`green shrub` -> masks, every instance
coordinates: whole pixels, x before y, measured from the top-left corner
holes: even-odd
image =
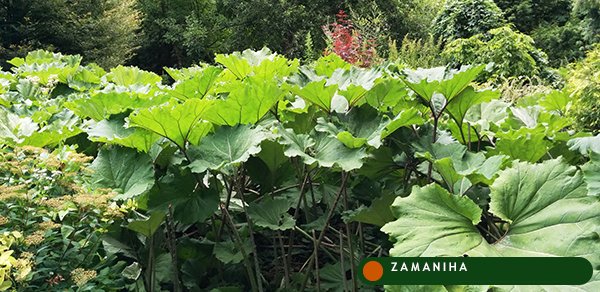
[[[582,58],[585,56],[585,50],[586,42],[583,37],[582,30],[578,21],[574,20],[568,22],[564,25],[552,24],[541,26],[533,31],[531,35],[537,46],[541,48],[548,56],[549,64],[554,67],[558,67]]]
[[[581,25],[583,32],[583,36],[589,44],[595,43],[600,41],[600,1],[594,0],[575,0],[573,7],[573,15],[581,20]]]
[[[571,0],[495,0],[495,2],[500,9],[502,9],[507,20],[515,25],[518,30],[528,34],[539,27],[543,27],[552,24],[563,25],[570,19],[570,14],[566,12],[571,11]]]
[[[64,53],[83,55],[87,61],[96,63],[105,67],[113,67],[123,63],[131,58],[138,45],[138,33],[140,22],[140,13],[135,9],[136,1],[132,0],[119,1],[105,0],[98,1],[86,0],[74,1],[45,0],[21,1],[4,1],[0,6],[0,60],[9,60],[17,56],[23,55],[24,51],[35,49],[57,49]]]
[[[539,75],[546,76],[546,54],[534,46],[534,42],[532,38],[526,35],[513,30],[510,26],[504,26],[499,28],[493,29],[486,33],[482,33],[466,39],[458,39],[453,41],[447,45],[442,54],[443,58],[453,66],[457,67],[461,65],[474,64],[482,64],[493,63],[493,70],[487,75],[488,79],[494,79],[507,78],[513,76],[527,76],[531,77]]]
[[[573,66],[570,71],[569,77],[567,81],[567,90],[570,91],[575,100],[571,114],[578,128],[598,132],[600,128],[600,45],[597,45],[594,49],[589,52],[583,61]]]
[[[51,153],[41,148],[27,146],[20,148],[0,148],[0,254],[12,253],[11,265],[0,262],[0,272],[6,272],[0,279],[0,290],[9,287],[18,291],[122,291],[127,283],[121,273],[127,264],[106,253],[102,243],[103,236],[112,225],[117,226],[125,221],[129,209],[111,202],[113,195],[112,190],[93,190],[85,185],[84,181],[88,176],[87,162],[92,158],[75,152],[69,147],[60,148]]]
[[[407,36],[406,35],[402,42],[400,50],[398,52],[397,60],[413,68],[422,67],[424,68],[440,66],[443,62],[440,56],[442,49],[441,44],[435,40],[433,36],[423,39],[412,39]]]
[[[433,32],[436,37],[445,41],[449,41],[461,38],[468,38],[477,34],[485,33],[491,29],[502,26],[506,22],[501,11],[492,0],[453,0],[447,2],[443,10],[438,15],[434,21],[433,28]]]

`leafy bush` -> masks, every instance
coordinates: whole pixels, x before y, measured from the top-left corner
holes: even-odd
[[[440,42],[436,41],[434,37],[430,35],[428,38],[422,39],[412,39],[407,36],[402,40],[401,47],[397,54],[397,60],[413,68],[421,67],[426,68],[430,67],[441,66],[443,62],[441,56],[442,50],[442,46]]]
[[[497,28],[505,24],[502,11],[496,5],[492,0],[449,0],[434,21],[433,28],[433,33],[435,37],[445,42],[449,42],[456,39],[468,38],[478,34],[482,34],[487,32],[491,29]]]
[[[544,75],[547,63],[546,54],[534,46],[534,42],[532,38],[524,34],[514,31],[509,25],[504,27],[493,29],[486,33],[479,34],[467,39],[458,39],[453,41],[446,46],[443,52],[443,56],[445,60],[454,66],[458,66],[464,64],[485,64],[493,62],[493,68],[488,78],[494,79],[511,77],[526,76],[530,77]]]
[[[48,1],[20,1],[4,1],[0,6],[0,59],[9,60],[23,53],[23,49],[29,50],[36,49],[56,49],[66,53],[84,55],[87,61],[94,62],[106,67],[112,67],[125,62],[131,58],[138,45],[138,31],[140,23],[140,13],[135,9],[136,1],[132,0],[119,1],[105,0],[99,1],[83,0],[72,2],[54,0]]]
[[[378,57],[376,48],[377,44],[375,39],[371,39],[356,28],[349,16],[341,9],[336,16],[336,22],[323,26],[323,30],[328,41],[328,47],[324,54],[327,55],[332,53],[336,54],[349,63],[364,67],[368,67],[377,61]]]
[[[595,46],[597,47],[589,52],[584,60],[574,65],[569,72],[569,76],[566,87],[571,92],[574,99],[575,100],[572,115],[576,123],[579,128],[596,132],[600,131],[600,76],[598,73],[600,69],[600,46]]]
[[[14,62],[13,73],[1,72],[2,122],[0,143],[21,149],[35,135],[46,135],[56,142],[45,146],[63,154],[63,145],[95,142],[99,152],[90,167],[92,175],[63,176],[70,161],[80,161],[82,156],[62,156],[65,160],[46,162],[47,154],[9,156],[20,167],[34,161],[33,169],[51,170],[24,176],[32,180],[16,180],[9,170],[7,186],[26,184],[31,193],[52,199],[68,194],[74,210],[61,220],[46,214],[57,210],[22,205],[9,224],[31,240],[49,240],[57,249],[36,250],[37,254],[74,246],[85,251],[69,258],[71,262],[50,261],[46,264],[59,267],[63,280],[53,278],[54,287],[76,290],[76,282],[95,290],[196,291],[214,290],[267,291],[338,291],[342,287],[370,290],[357,279],[359,258],[374,255],[447,256],[476,255],[499,256],[580,256],[590,260],[595,270],[589,284],[561,288],[594,292],[600,281],[600,259],[589,251],[600,249],[595,232],[600,224],[598,137],[572,130],[571,120],[565,116],[572,103],[568,95],[555,91],[507,104],[498,91],[478,86],[475,81],[487,66],[482,65],[460,68],[399,69],[392,64],[367,68],[356,67],[332,53],[306,66],[265,49],[215,56],[216,64],[166,70],[176,82],[167,85],[155,74],[132,67],[117,66],[107,73],[80,66],[76,57],[37,52]],[[70,117],[36,112],[48,98],[38,86],[46,88],[57,108],[76,117],[70,126],[83,134],[73,137],[43,126]],[[83,228],[93,244],[102,233],[102,248],[95,251],[78,233],[56,228],[35,235],[43,220]],[[138,208],[121,219],[109,216],[104,189],[109,188],[119,203]],[[88,208],[76,201],[88,184],[71,183],[85,179],[99,194]],[[13,250],[15,259],[21,258],[22,243],[13,243],[7,250]],[[410,287],[419,291],[450,290],[456,287]],[[472,286],[475,291],[505,288],[493,286]],[[78,267],[91,248],[90,260]],[[37,86],[23,86],[37,77]],[[81,215],[82,209],[91,213],[86,217],[70,218]],[[30,229],[23,229],[23,222],[31,222]],[[60,73],[51,79],[48,71]],[[12,170],[12,162],[1,166]],[[537,291],[548,287],[530,287]]]
[[[10,250],[13,256],[10,260],[10,266],[0,262],[0,267],[8,272],[4,279],[0,279],[0,287],[10,287],[19,291],[30,290],[53,290],[72,289],[91,290],[116,290],[125,288],[126,280],[120,274],[127,264],[113,256],[108,256],[102,247],[102,235],[113,225],[117,225],[127,217],[129,210],[110,201],[114,195],[109,190],[91,189],[85,185],[85,180],[89,175],[86,166],[91,158],[83,156],[66,147],[58,149],[51,153],[39,148],[26,146],[22,148],[0,148],[0,252],[5,253]]]
[[[513,23],[518,30],[528,34],[540,27],[556,25],[561,26],[565,24],[570,18],[570,13],[573,0],[494,0],[498,7],[503,11],[506,18],[509,22]]]
[[[583,31],[583,35],[588,44],[592,44],[596,43],[600,41],[600,2],[595,0],[575,0],[573,6],[573,14],[581,20],[580,26],[581,26]]]
[[[544,25],[532,31],[531,36],[535,40],[535,44],[545,52],[548,56],[549,64],[554,67],[563,66],[580,59],[585,56],[586,46],[587,43],[583,36],[581,27],[578,21],[574,21],[572,20],[563,25],[553,24]]]

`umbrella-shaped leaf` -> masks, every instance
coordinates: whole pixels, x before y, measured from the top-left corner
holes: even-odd
[[[575,138],[568,141],[567,144],[570,148],[569,149],[573,151],[579,151],[582,155],[586,155],[590,152],[600,153],[600,135],[591,137],[587,137]]]
[[[356,148],[352,149],[347,147],[335,137],[331,137],[328,133],[318,133],[314,138],[305,134],[296,135],[291,129],[280,128],[280,143],[285,146],[284,154],[289,157],[294,157],[298,156],[302,158],[303,162],[308,165],[316,163],[321,167],[330,168],[336,166],[340,167],[343,171],[349,171],[360,168],[363,164],[363,160],[369,156],[363,148]]]
[[[181,80],[173,84],[173,89],[168,92],[173,96],[180,99],[185,100],[192,98],[203,98],[209,91],[215,83],[223,69],[216,67],[207,67],[198,72],[196,72],[192,78]]]
[[[510,224],[505,235],[493,244],[488,243],[474,226],[480,221],[481,209],[467,197],[452,195],[442,188],[434,184],[423,187],[415,187],[408,198],[397,198],[392,207],[392,211],[398,219],[386,225],[381,229],[396,239],[396,243],[389,253],[393,256],[487,256],[493,257],[504,256],[508,257],[539,256],[581,256],[589,260],[596,269],[600,261],[600,241],[597,234],[600,226],[600,198],[588,195],[583,177],[576,168],[556,159],[539,164],[515,163],[512,168],[502,171],[491,187],[491,198],[490,211]],[[582,286],[564,288],[576,290],[596,291],[600,285],[597,269],[592,281]],[[545,290],[549,287],[529,287],[530,290]],[[509,290],[513,288],[500,286],[499,290]]]
[[[110,119],[100,121],[100,122],[91,121],[85,129],[89,140],[97,142],[102,142],[110,144],[114,144],[136,149],[143,152],[148,152],[150,148],[160,137],[159,135],[155,133],[142,128],[133,127],[131,128],[125,128],[123,120],[112,116]]]
[[[290,206],[290,202],[283,198],[270,199],[270,197],[263,199],[258,203],[251,203],[248,207],[248,214],[256,225],[273,230],[285,230],[293,228],[296,222],[288,212]]]
[[[154,184],[154,172],[151,160],[149,156],[145,154],[139,154],[134,149],[126,148],[115,148],[109,149],[102,149],[90,167],[94,172],[92,176],[93,184],[100,187],[116,189],[119,192],[118,199],[126,199],[138,196],[147,192]]]
[[[5,139],[14,143],[19,143],[23,142],[26,137],[30,136],[38,129],[38,125],[32,121],[30,117],[21,118],[17,115],[12,113],[7,110],[0,108],[0,138]]]
[[[499,97],[500,93],[495,91],[477,91],[472,87],[468,87],[464,90],[457,96],[449,102],[446,108],[455,121],[459,127],[462,126],[465,116],[468,110],[473,106],[484,102],[488,102]]]
[[[261,142],[269,137],[268,133],[260,127],[252,127],[248,125],[239,125],[234,127],[222,127],[218,129],[212,134],[204,138],[198,146],[191,147],[189,153],[192,161],[189,166],[192,171],[196,173],[201,173],[207,170],[221,170],[228,171],[230,167],[248,160],[253,155],[258,154],[261,150]]]
[[[322,80],[320,81],[313,81],[301,88],[297,86],[289,86],[289,90],[294,94],[298,95],[303,99],[310,102],[315,105],[327,112],[331,111],[332,104],[332,100],[339,86],[335,85],[326,86],[326,80]]]
[[[144,220],[138,220],[130,222],[127,226],[128,229],[130,229],[147,237],[151,237],[162,223],[165,217],[165,213],[161,212],[152,212],[150,216]]]
[[[173,209],[173,218],[184,224],[192,224],[198,222],[202,222],[211,216],[218,209],[219,195],[216,190],[203,188],[198,186],[193,174],[188,171],[176,171],[163,176],[158,182],[157,187],[150,192],[148,200],[148,205],[151,209],[162,210],[166,210],[170,204]]]
[[[112,69],[106,76],[107,80],[114,83],[118,85],[126,86],[137,85],[145,85],[150,84],[154,85],[161,82],[162,78],[155,73],[142,70],[136,67],[131,67],[119,66]]]
[[[65,107],[66,107],[74,112],[80,117],[89,117],[97,121],[107,118],[112,115],[125,112],[129,109],[143,108],[164,103],[168,98],[163,95],[154,96],[150,98],[144,97],[140,97],[138,94],[126,92],[108,91],[104,92],[99,92],[94,94],[90,97],[82,97],[65,103]]]
[[[158,106],[142,110],[130,116],[130,122],[132,126],[144,128],[153,132],[170,140],[182,149],[186,147],[186,142],[198,142],[199,138],[207,134],[211,128],[210,124],[202,122],[201,118],[206,110],[212,105],[212,101],[196,99],[190,99],[182,104],[174,104],[168,103]]]
[[[206,111],[205,119],[217,125],[225,125],[234,126],[238,124],[252,124],[258,121],[282,98],[284,93],[275,82],[271,80],[252,77],[248,77],[243,84],[232,91],[226,99],[222,100],[216,100],[215,105]]]

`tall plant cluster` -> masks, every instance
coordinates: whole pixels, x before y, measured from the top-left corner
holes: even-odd
[[[324,54],[329,54],[334,53],[341,57],[344,61],[364,67],[370,67],[374,62],[377,57],[377,55],[375,39],[365,37],[354,25],[352,20],[350,20],[348,15],[341,9],[336,16],[336,22],[323,26],[323,31],[328,40],[329,45]]]
[[[92,1],[88,0],[66,1],[15,0],[13,1],[3,1],[0,6],[0,59],[9,60],[14,57],[24,55],[29,51],[41,48],[58,50],[66,53],[77,54],[85,53],[87,60],[97,63],[108,68],[124,63],[131,59],[139,45],[138,40],[138,33],[142,16],[136,8],[136,0],[115,1],[111,0]],[[7,67],[7,63],[2,62],[0,66]]]
[[[496,90],[479,86],[475,80],[487,70],[485,64],[455,69],[440,67],[414,70],[391,64],[363,68],[352,65],[333,53],[307,65],[264,49],[217,55],[214,63],[179,69],[164,68],[175,83],[165,84],[160,76],[134,67],[118,66],[106,71],[94,65],[81,66],[81,57],[37,51],[9,61],[13,68],[0,74],[0,144],[12,163],[1,179],[42,200],[71,195],[48,208],[38,208],[22,198],[14,205],[0,209],[0,216],[19,218],[10,209],[33,218],[0,226],[0,233],[22,230],[36,232],[43,220],[65,225],[91,222],[84,230],[98,228],[87,244],[81,233],[47,223],[47,229],[34,238],[39,245],[49,238],[82,266],[61,266],[63,281],[41,268],[50,263],[63,264],[61,256],[53,263],[45,255],[59,249],[31,249],[23,256],[24,239],[13,233],[2,234],[1,259],[34,259],[29,266],[40,282],[14,281],[11,285],[56,285],[62,288],[147,291],[175,291],[222,290],[245,291],[367,290],[374,289],[358,280],[358,263],[369,256],[580,256],[589,260],[595,269],[591,280],[583,285],[561,288],[596,292],[600,285],[599,231],[600,225],[600,136],[574,129],[569,115],[573,104],[568,92],[552,91],[507,104]],[[35,147],[62,149],[67,145],[95,156],[89,167],[92,173],[76,175],[83,187],[72,187],[65,151],[55,150],[52,163],[36,164],[50,155]],[[390,291],[441,291],[458,289],[454,286],[393,286],[383,288]],[[81,194],[111,200],[81,208],[75,199]],[[100,206],[125,211],[116,219],[94,221],[106,212]],[[512,291],[516,286],[469,286],[472,291]],[[12,169],[33,161],[29,168],[47,170],[13,174]],[[10,279],[16,279],[19,270],[0,262],[2,270],[10,270]],[[17,154],[22,148],[41,152],[35,158]],[[46,184],[30,184],[29,175],[43,177]],[[554,288],[531,286],[531,291]]]

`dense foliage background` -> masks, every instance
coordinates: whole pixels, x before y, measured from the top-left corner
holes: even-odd
[[[401,1],[388,0],[304,1],[275,1],[253,0],[243,1],[213,0],[131,0],[123,1],[105,0],[99,1],[77,0],[73,1],[10,0],[0,3],[0,59],[7,60],[35,49],[49,49],[83,56],[86,62],[95,62],[106,68],[122,64],[130,64],[162,74],[163,67],[188,66],[201,61],[212,62],[214,54],[240,51],[248,48],[259,49],[265,46],[288,57],[311,58],[325,50],[327,43],[322,27],[335,21],[335,15],[341,9],[350,15],[356,29],[378,43],[378,55],[388,57],[399,57],[395,52],[416,40],[427,41],[430,35],[434,35],[440,44],[446,44],[453,40],[468,38],[508,24],[516,31],[531,36],[535,42],[535,46],[546,54],[550,65],[556,67],[581,59],[597,40],[600,29],[600,4],[594,0],[562,0],[558,1],[538,0],[516,1],[497,0]]]

